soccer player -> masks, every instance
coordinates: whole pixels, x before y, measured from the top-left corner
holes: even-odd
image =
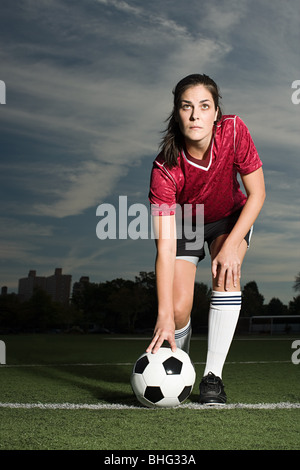
[[[162,142],[159,154],[153,164],[149,194],[156,236],[157,257],[155,262],[158,302],[158,314],[153,336],[146,352],[156,353],[166,340],[174,352],[178,347],[188,352],[191,334],[190,316],[193,303],[194,284],[197,265],[205,256],[205,242],[211,255],[212,291],[208,325],[208,348],[204,375],[200,384],[200,404],[225,404],[227,399],[222,380],[223,366],[233,338],[241,307],[241,266],[249,244],[253,225],[264,203],[265,191],[262,164],[248,129],[237,115],[221,115],[219,87],[208,75],[194,74],[182,79],[174,88],[174,104]],[[200,233],[201,227],[196,224],[202,221],[203,243],[192,242],[183,229],[178,237],[178,211],[184,224],[185,210],[192,206],[192,214],[185,217],[190,217],[194,234]],[[242,192],[237,177],[239,173],[246,193]],[[198,217],[203,207],[205,216]]]

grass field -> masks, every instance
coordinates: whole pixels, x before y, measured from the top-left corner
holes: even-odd
[[[223,378],[228,396],[228,405],[218,409],[202,407],[197,403],[198,385],[203,372],[206,353],[206,339],[194,337],[191,344],[191,358],[195,364],[197,379],[190,399],[183,406],[173,409],[149,409],[141,407],[133,395],[129,381],[133,364],[148,344],[147,339],[92,335],[9,335],[0,337],[6,344],[6,365],[0,365],[0,450],[166,450],[170,451],[189,450],[300,450],[300,365],[294,365],[291,360],[293,337],[254,338],[248,337],[234,339],[224,370]]]

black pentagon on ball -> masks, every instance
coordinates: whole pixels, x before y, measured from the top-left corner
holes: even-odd
[[[192,386],[186,386],[182,391],[178,397],[179,402],[181,403],[188,398],[192,390]]]
[[[180,360],[174,357],[171,357],[169,358],[163,362],[163,366],[165,370],[167,375],[179,375],[181,372],[183,364]]]
[[[142,374],[149,363],[148,357],[146,356],[141,357],[143,358],[138,359],[135,365],[134,369],[134,373],[137,373]]]
[[[153,403],[156,403],[164,398],[164,396],[159,386],[147,386],[145,391],[144,393],[144,397],[148,400]]]

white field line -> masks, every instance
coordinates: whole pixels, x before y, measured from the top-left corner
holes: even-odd
[[[254,335],[253,337],[236,337],[235,336],[234,341],[287,341],[292,342],[292,341],[297,338],[293,336],[285,337],[286,336],[281,337],[275,336],[274,338],[273,336],[259,337]],[[107,337],[102,337],[103,340],[114,341],[119,341],[117,340],[124,341],[151,341],[152,337],[151,336],[135,337],[115,337],[105,336]],[[207,337],[205,336],[193,336],[192,338],[191,336],[191,341],[207,341]]]
[[[0,368],[15,368],[46,367],[80,367],[85,366],[83,367],[106,366],[133,366],[135,363],[127,362],[121,362],[117,363],[64,363],[42,364],[0,364]],[[232,361],[226,362],[226,365],[233,364],[245,364],[243,365],[252,364],[268,364],[291,363],[291,360],[275,360],[273,361]],[[207,362],[193,362],[194,365],[203,365]]]
[[[0,403],[0,408],[19,409],[31,409],[54,410],[150,410],[152,409],[140,406],[134,406],[118,404],[84,404],[62,403]],[[253,404],[241,403],[222,405],[203,405],[195,403],[191,403],[179,405],[176,409],[211,410],[224,410],[241,409],[264,410],[289,409],[300,409],[300,403],[281,402],[279,403],[263,403]],[[164,408],[158,408],[161,410]]]
[[[81,409],[94,410],[149,410],[149,408],[144,407],[119,404],[83,404],[61,403],[4,403],[0,402],[0,408],[21,409],[38,409],[61,410],[77,410]],[[279,403],[270,403],[248,404],[240,403],[216,406],[204,405],[196,403],[191,403],[179,405],[177,408],[186,409],[205,410],[212,409],[224,410],[241,409],[252,409],[263,410],[286,409],[300,409],[300,403],[281,402]],[[125,366],[132,366],[134,363],[129,363],[86,363],[64,364],[27,364],[1,365],[0,368],[31,367],[53,367],[96,366],[110,366],[114,365]],[[245,362],[229,362],[226,364],[260,364],[283,363],[290,363],[290,361],[247,361]],[[197,362],[196,364],[205,364],[205,362]]]

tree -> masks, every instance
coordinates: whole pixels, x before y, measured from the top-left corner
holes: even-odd
[[[19,315],[21,303],[17,295],[13,293],[14,294],[0,295],[0,329],[4,331],[6,329],[10,329],[15,330],[19,329]]]
[[[300,291],[300,271],[295,278],[295,282],[293,286],[293,289],[296,291]]]
[[[211,289],[205,284],[196,282],[194,288],[194,297],[192,311],[191,315],[192,319],[192,325],[193,331],[197,332],[201,332],[203,329],[207,330],[208,322],[208,316],[210,304],[211,294]]]
[[[30,299],[22,303],[22,313],[20,317],[23,328],[28,329],[33,329],[44,330],[52,324],[53,318],[56,314],[54,304],[50,296],[47,292],[40,288],[35,288],[32,295]]]
[[[138,274],[140,275],[135,277],[135,282],[140,285],[141,285],[147,289],[149,289],[155,291],[156,289],[156,277],[154,272],[145,272],[143,271]]]
[[[266,312],[267,310],[267,315],[284,315],[288,313],[288,310],[286,306],[277,298],[272,298],[267,306]]]
[[[293,300],[289,302],[289,314],[294,315],[300,315],[300,295],[298,296],[293,298]]]
[[[136,327],[140,330],[150,330],[154,328],[156,321],[158,309],[157,299],[156,284],[156,278],[155,274],[152,270],[151,272],[140,272],[139,276],[135,277],[135,284],[142,288],[143,296],[143,303],[142,307],[139,312],[138,316],[136,320]]]
[[[100,283],[91,283],[87,281],[82,283],[81,287],[72,295],[72,303],[82,314],[82,326],[87,329],[90,324],[95,324],[101,328],[105,327],[105,320],[107,313],[107,300],[113,288],[110,282]]]
[[[147,303],[147,298],[145,289],[132,281],[125,281],[123,285],[112,291],[108,299],[108,307],[111,313],[113,313],[115,320],[115,330],[124,331],[129,333],[133,333],[135,329],[135,325],[139,314],[144,310]]]
[[[24,302],[20,305],[19,320],[19,326],[24,330],[32,329],[40,331],[44,331],[48,329],[57,328],[64,328],[77,323],[82,319],[79,318],[78,311],[73,308],[75,307],[62,303],[53,301],[51,297],[47,292],[40,288],[35,288],[33,294],[30,299]]]
[[[242,294],[242,301],[241,316],[246,317],[250,317],[263,314],[263,310],[264,298],[262,294],[260,294],[257,285],[255,281],[251,281],[245,285]]]

